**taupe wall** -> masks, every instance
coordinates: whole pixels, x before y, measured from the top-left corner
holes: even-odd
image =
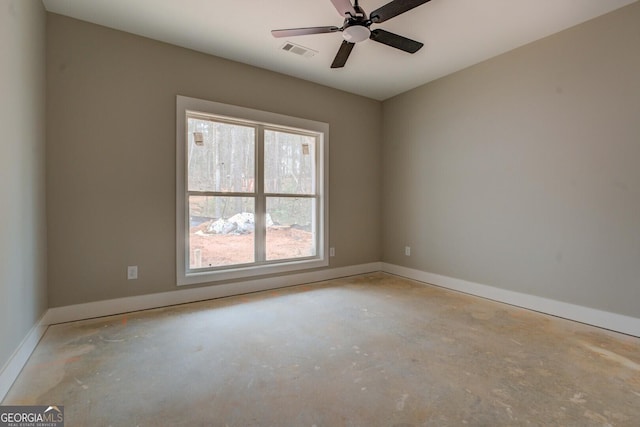
[[[48,155],[47,179],[49,244],[49,301],[51,307],[119,297],[175,290],[175,96],[179,94],[330,123],[330,244],[336,248],[336,257],[331,259],[331,267],[361,264],[381,260],[380,201],[381,103],[278,74],[53,14],[47,14],[47,43],[47,133]],[[126,281],[126,265],[139,265],[138,281]]]
[[[46,233],[44,172],[45,163],[45,13],[40,1],[0,0],[0,199],[2,203],[0,210],[0,370],[47,308],[46,277]]]
[[[485,62],[383,102],[383,110],[383,207],[383,261],[416,269],[636,317],[640,317],[640,97],[640,2]],[[404,257],[404,245],[412,246],[412,257]]]

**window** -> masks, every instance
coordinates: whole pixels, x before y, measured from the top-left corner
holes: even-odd
[[[207,101],[177,96],[177,253],[178,285],[199,283],[319,267],[328,265],[327,164],[328,124]]]

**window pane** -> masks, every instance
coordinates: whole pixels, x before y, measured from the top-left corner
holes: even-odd
[[[269,193],[290,194],[315,194],[315,147],[316,141],[315,137],[283,132],[281,131],[265,130],[265,158],[264,162],[265,176],[265,192]]]
[[[316,256],[314,209],[315,211],[315,199],[311,198],[277,197],[268,197],[266,204],[267,220],[266,243],[266,260],[273,260]]]
[[[254,198],[236,197],[217,197],[189,196],[189,265],[190,269],[206,268],[251,263],[255,261],[254,238]]]
[[[255,152],[255,129],[251,127],[188,117],[188,131],[187,135],[188,143],[188,191],[237,192],[254,192]]]

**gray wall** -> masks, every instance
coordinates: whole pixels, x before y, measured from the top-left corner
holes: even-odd
[[[271,72],[53,14],[47,14],[47,150],[47,180],[49,243],[49,302],[52,307],[112,298],[175,290],[175,95],[179,94],[330,123],[330,245],[337,249],[330,268],[379,261],[381,257],[380,170],[382,106],[379,102]],[[126,265],[139,265],[138,281],[126,281]]]
[[[640,97],[640,2],[508,53],[383,102],[383,231],[383,261],[442,275],[633,316],[640,317]],[[404,257],[404,245],[412,246],[412,257]]]
[[[45,14],[41,1],[0,0],[0,199],[2,203],[0,210],[0,370],[47,308],[46,277],[46,233],[44,173],[45,162]]]

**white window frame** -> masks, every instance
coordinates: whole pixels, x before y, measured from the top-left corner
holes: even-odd
[[[176,99],[176,250],[177,286],[215,282],[324,267],[329,265],[329,253],[328,242],[329,230],[328,187],[329,125],[326,123],[210,101],[178,95]],[[242,121],[265,127],[285,128],[294,131],[310,131],[318,134],[317,163],[317,198],[318,250],[315,256],[302,259],[277,261],[240,267],[234,266],[205,271],[190,271],[187,264],[188,256],[189,216],[188,212],[187,169],[187,112],[210,114],[236,121]]]

